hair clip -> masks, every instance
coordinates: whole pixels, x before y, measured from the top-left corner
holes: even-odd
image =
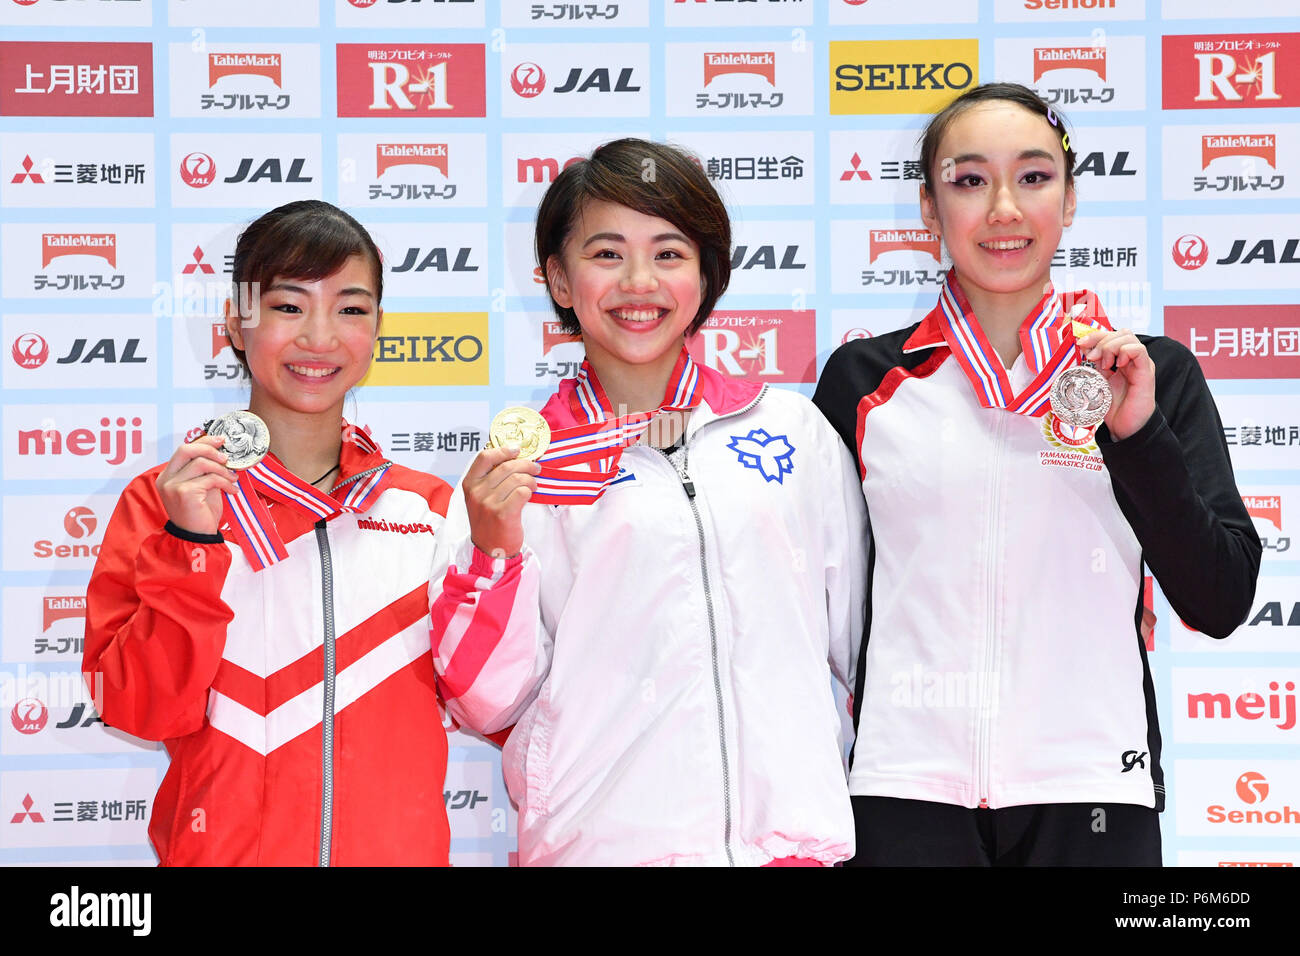
[[[1064,128],[1063,122],[1062,124],[1050,106],[1048,107],[1046,117],[1051,125],[1061,130],[1061,140],[1063,151],[1067,153],[1070,151],[1069,134]]]

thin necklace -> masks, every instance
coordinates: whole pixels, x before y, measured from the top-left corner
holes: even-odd
[[[323,474],[317,479],[311,483],[314,487],[340,467],[338,462],[327,471],[327,472]]]

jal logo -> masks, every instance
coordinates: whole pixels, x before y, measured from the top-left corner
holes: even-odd
[[[97,527],[97,519],[94,513],[90,508],[83,506],[74,506],[65,515],[63,521],[65,532],[72,538],[79,539],[93,535]]]
[[[1262,604],[1258,612],[1247,622],[1248,626],[1257,626],[1263,624],[1276,627],[1300,627],[1300,601],[1293,603],[1289,615],[1284,615],[1282,601],[1267,601]]]
[[[376,145],[376,177],[382,176],[385,171],[392,167],[402,165],[423,165],[439,170],[444,176],[448,176],[448,144],[394,144],[382,143]]]
[[[1117,151],[1108,165],[1104,152],[1098,151],[1086,154],[1079,162],[1074,171],[1075,176],[1089,175],[1118,177],[1123,176],[1137,176],[1137,171],[1127,166],[1131,154],[1127,151]]]
[[[213,266],[204,261],[204,250],[197,244],[192,253],[192,261],[184,265],[181,271],[181,275],[200,274],[216,274]]]
[[[48,343],[37,333],[23,333],[14,342],[11,349],[11,354],[16,364],[22,368],[37,368],[45,363],[49,354]]]
[[[1268,693],[1245,692],[1233,698],[1226,693],[1207,692],[1187,695],[1187,716],[1192,719],[1229,719],[1235,716],[1244,720],[1260,720],[1265,718],[1280,730],[1290,730],[1296,726],[1296,705],[1295,684],[1292,680],[1281,683],[1272,680],[1268,685]]]
[[[1295,264],[1300,263],[1297,251],[1300,246],[1300,239],[1292,238],[1282,240],[1283,244],[1280,257],[1277,253],[1274,239],[1256,240],[1246,252],[1249,239],[1234,239],[1227,255],[1215,261],[1217,265],[1241,264],[1245,265],[1255,262],[1270,264]]]
[[[347,0],[354,7],[364,9],[375,5],[379,0]]]
[[[1269,795],[1269,786],[1265,777],[1257,772],[1246,772],[1237,778],[1235,785],[1236,794],[1241,801],[1248,804],[1262,803]]]
[[[202,188],[212,184],[215,178],[216,170],[215,162],[210,155],[202,152],[191,152],[181,159],[179,173],[183,181],[189,186],[195,188]]]
[[[99,430],[84,427],[62,430],[52,427],[17,431],[17,455],[22,456],[56,456],[66,454],[81,457],[101,455],[109,465],[117,465],[124,462],[128,454],[139,455],[143,453],[143,421],[138,417],[131,418],[129,424],[125,417],[118,417],[114,420],[108,417],[99,418]]]
[[[848,329],[841,338],[841,344],[845,344],[851,341],[873,337],[871,332],[863,328],[857,327]]]
[[[786,245],[778,260],[777,246],[771,245],[762,245],[752,248],[746,245],[737,245],[733,251],[731,265],[732,270],[802,270],[807,268],[807,263],[798,261],[799,245]]]
[[[1282,527],[1281,500],[1280,496],[1255,496],[1243,495],[1242,499],[1250,516],[1271,522],[1279,531]]]
[[[1202,169],[1206,169],[1216,159],[1228,156],[1248,156],[1260,158],[1276,169],[1276,134],[1221,134],[1221,135],[1202,135]]]
[[[76,338],[68,353],[56,360],[57,364],[81,364],[99,361],[109,364],[142,364],[147,362],[147,357],[137,354],[141,339],[133,338],[126,339],[119,354],[116,339],[100,339],[88,348],[89,338]]]
[[[855,178],[865,181],[871,181],[872,178],[867,169],[863,168],[863,163],[859,154],[855,151],[848,161],[848,167],[841,172],[840,181],[849,181]]]
[[[769,85],[775,86],[775,54],[771,51],[763,52],[728,52],[704,54],[704,85],[708,86],[716,77],[728,74],[751,74],[766,79]]]
[[[883,254],[898,251],[913,251],[931,256],[936,262],[940,261],[940,237],[926,229],[904,229],[876,230],[872,229],[869,238],[869,263],[873,263]]]
[[[391,271],[395,273],[434,271],[439,272],[475,272],[479,270],[479,266],[470,262],[472,247],[462,247],[453,250],[446,247],[433,247],[426,250],[421,247],[409,247],[400,265],[392,267]]]
[[[68,618],[84,618],[86,614],[86,597],[77,595],[49,596],[43,598],[42,605],[42,632],[48,631],[56,621]]]
[[[18,732],[27,735],[35,734],[44,728],[48,721],[49,713],[42,701],[33,697],[28,697],[17,701],[11,711],[10,717],[11,723]]]
[[[485,116],[485,46],[481,44],[336,44],[336,92],[339,117],[383,116],[432,117]]]
[[[269,79],[277,87],[282,87],[282,58],[280,53],[209,53],[209,88],[213,87],[222,77],[238,75],[260,76]]]
[[[641,91],[641,87],[633,84],[634,69],[629,67],[620,69],[615,80],[611,81],[610,70],[604,67],[593,69],[585,73],[581,68],[574,67],[570,70],[564,83],[553,88],[553,92],[560,94],[575,92],[579,94],[591,92],[606,93],[635,93]]]
[[[1033,54],[1033,79],[1035,83],[1047,72],[1060,69],[1082,69],[1092,71],[1105,83],[1106,73],[1107,52],[1105,46],[1074,46],[1067,47],[1035,48]]]
[[[77,233],[73,234],[42,234],[41,264],[44,269],[53,259],[63,256],[79,255],[96,256],[105,259],[112,267],[116,268],[116,234],[102,234]]]
[[[1198,269],[1205,265],[1208,260],[1208,248],[1204,239],[1197,235],[1191,234],[1186,234],[1176,239],[1171,250],[1173,260],[1178,267],[1188,271]]]
[[[532,98],[544,92],[546,80],[545,73],[540,65],[532,62],[524,62],[515,66],[510,75],[511,87],[517,95],[526,98]]]
[[[519,184],[534,183],[549,183],[554,181],[562,169],[566,169],[573,164],[584,161],[586,157],[580,156],[573,156],[563,161],[552,158],[531,157],[527,158],[518,158],[516,162],[517,180]]]
[[[13,0],[13,2],[20,6],[31,6],[38,2],[38,0]]]
[[[34,162],[28,154],[24,158],[21,164],[21,169],[12,178],[10,182],[16,184],[28,181],[38,184],[44,184],[44,180],[41,174],[33,172]]]
[[[232,184],[244,182],[253,183],[263,181],[270,183],[308,183],[313,181],[313,177],[302,175],[306,161],[303,157],[290,160],[287,175],[282,172],[281,159],[271,158],[259,161],[254,158],[241,158],[235,172],[222,181]],[[258,164],[254,171],[254,163]]]

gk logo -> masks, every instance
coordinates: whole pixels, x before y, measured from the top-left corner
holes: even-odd
[[[1147,752],[1139,752],[1131,750],[1123,753],[1121,757],[1121,761],[1123,765],[1122,774],[1131,771],[1135,765],[1146,769],[1144,759],[1147,755]]]

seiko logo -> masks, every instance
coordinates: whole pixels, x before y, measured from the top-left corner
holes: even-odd
[[[381,336],[377,338],[375,362],[475,362],[483,355],[483,343],[480,338],[470,335]]]
[[[778,264],[775,246],[765,245],[754,247],[753,253],[749,252],[750,247],[738,244],[733,251],[731,263],[732,269],[747,270],[757,268],[772,270],[801,270],[807,268],[806,263],[795,261],[799,251],[798,245],[786,246]]]
[[[914,251],[932,256],[936,261],[940,261],[940,238],[926,229],[905,229],[903,230],[871,230],[869,240],[869,263],[874,263],[879,256],[894,251]]]
[[[1263,160],[1276,169],[1276,136],[1272,134],[1239,134],[1235,135],[1202,135],[1202,169],[1206,168],[1216,158],[1235,155],[1254,156]]]
[[[582,93],[593,91],[605,93],[614,92],[639,92],[642,87],[632,85],[634,69],[625,67],[619,71],[617,79],[611,84],[609,68],[598,68],[593,70],[584,78],[581,68],[571,68],[565,83],[552,89],[556,93],[567,93],[571,92]]]
[[[128,453],[138,455],[143,453],[143,439],[142,420],[136,416],[130,420],[130,428],[125,417],[117,417],[115,429],[112,420],[106,417],[99,419],[99,433],[90,428],[73,428],[65,433],[53,428],[45,429],[17,430],[17,453],[21,456],[33,455],[40,456],[67,454],[84,457],[96,454],[102,455],[108,464],[117,465],[125,461]]]
[[[250,175],[255,160],[251,158],[242,158],[234,174],[224,179],[225,183],[253,182],[264,181],[276,183],[305,183],[314,181],[312,177],[302,175],[306,160],[302,158],[295,158],[291,160],[287,176],[282,175],[280,158],[270,158],[262,161],[255,171]]]
[[[835,69],[836,82],[834,90],[848,92],[885,90],[963,90],[971,84],[974,74],[972,68],[963,62],[952,63],[852,64],[841,64]]]
[[[1274,239],[1257,240],[1243,256],[1248,240],[1240,239],[1234,240],[1228,254],[1223,258],[1216,260],[1216,264],[1222,265],[1235,264],[1247,264],[1257,261],[1269,264],[1298,264],[1300,260],[1297,256],[1297,249],[1300,245],[1300,238],[1285,239],[1280,258],[1276,255]]]
[[[116,267],[116,234],[42,234],[42,267],[48,266],[55,257],[70,255],[89,255],[104,258],[111,266]]]
[[[425,252],[419,247],[412,247],[407,250],[404,261],[390,270],[395,273],[410,272],[420,272],[430,269],[441,272],[477,272],[480,266],[470,264],[469,259],[473,249],[466,246],[453,251],[455,256],[454,261],[448,266],[449,250],[445,247],[434,247]]]
[[[444,176],[448,176],[448,149],[446,144],[376,144],[376,176],[380,176],[391,167],[399,165],[426,165],[439,170]]]
[[[1102,81],[1106,81],[1106,48],[1102,46],[1090,47],[1034,48],[1033,79],[1036,83],[1047,72],[1058,69],[1083,69],[1095,72]]]
[[[708,85],[718,76],[726,74],[741,73],[753,74],[764,78],[775,87],[775,54],[769,51],[754,53],[704,53],[704,85]]]
[[[282,86],[281,67],[281,53],[256,54],[252,53],[210,53],[209,58],[209,87],[213,86],[221,77],[241,74],[262,76],[268,78],[278,87]]]
[[[1284,686],[1275,681],[1268,683],[1268,696],[1253,692],[1242,693],[1234,699],[1225,693],[1211,693],[1187,694],[1187,717],[1192,718],[1230,718],[1234,715],[1246,720],[1260,720],[1266,714],[1279,730],[1290,730],[1296,726],[1296,709],[1295,682],[1287,681]]]

